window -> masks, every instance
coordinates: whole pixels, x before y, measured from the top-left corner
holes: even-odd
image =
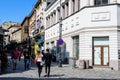
[[[40,28],[41,24],[41,22],[38,18],[37,23],[37,28]]]
[[[74,58],[79,59],[79,36],[74,36],[73,39],[73,57],[76,57]]]
[[[95,0],[94,4],[95,2],[95,5],[104,5],[108,4],[108,0]]]

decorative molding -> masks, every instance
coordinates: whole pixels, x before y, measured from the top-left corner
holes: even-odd
[[[95,12],[97,13],[92,13],[91,16],[91,20],[92,22],[103,21],[109,21],[110,19],[110,12]]]

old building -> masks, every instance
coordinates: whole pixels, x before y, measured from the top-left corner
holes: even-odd
[[[120,1],[118,0],[54,0],[53,1],[46,9],[46,25],[45,30],[46,28],[45,35],[45,47],[48,48],[52,49],[53,46],[57,46],[57,41],[59,38],[60,30],[60,25],[59,21],[61,16],[62,18],[62,38],[64,42],[62,50],[62,59],[68,58],[69,60],[69,64],[72,64],[74,58],[77,62],[77,66],[80,66],[84,65],[80,62],[84,61],[88,61],[90,63],[86,65],[88,65],[92,67],[98,67],[96,66],[103,67],[108,67],[115,70],[119,70],[120,68],[119,56],[120,54],[120,43],[119,36],[120,38],[119,31],[120,19],[118,15],[120,12],[120,7],[119,5]],[[61,7],[60,5],[60,1],[61,1]]]
[[[38,0],[33,9],[33,10],[30,15],[30,23],[31,33],[33,36],[33,37],[38,45],[39,45],[40,49],[43,49],[44,45],[44,40],[45,26],[44,27],[45,20],[44,22],[45,18],[45,12],[44,12],[46,4],[46,0]]]
[[[29,34],[29,21],[29,17],[25,17],[21,24],[21,40],[24,45],[24,41],[25,43],[27,39]],[[27,29],[28,31],[28,32],[26,31]]]
[[[14,42],[17,43],[21,43],[21,25],[17,23],[18,24],[14,24],[12,25],[8,28],[9,34],[8,33],[9,39],[8,37],[9,44],[14,43]]]
[[[7,21],[9,22],[5,22],[1,24],[1,27],[6,30],[8,30],[8,31],[6,31],[4,35],[6,36],[4,36],[5,40],[3,41],[5,41],[5,45],[9,44],[10,42],[9,43],[9,38],[10,32],[9,31],[8,28],[13,25],[18,24],[17,22]]]

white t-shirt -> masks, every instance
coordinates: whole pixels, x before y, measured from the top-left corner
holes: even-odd
[[[38,58],[37,61],[38,62],[42,62],[42,58]]]

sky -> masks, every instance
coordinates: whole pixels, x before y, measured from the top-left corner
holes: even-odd
[[[29,15],[32,10],[34,6],[37,1],[38,0],[0,0],[0,24],[1,24],[8,21],[16,22],[21,23],[24,19],[25,17]]]

